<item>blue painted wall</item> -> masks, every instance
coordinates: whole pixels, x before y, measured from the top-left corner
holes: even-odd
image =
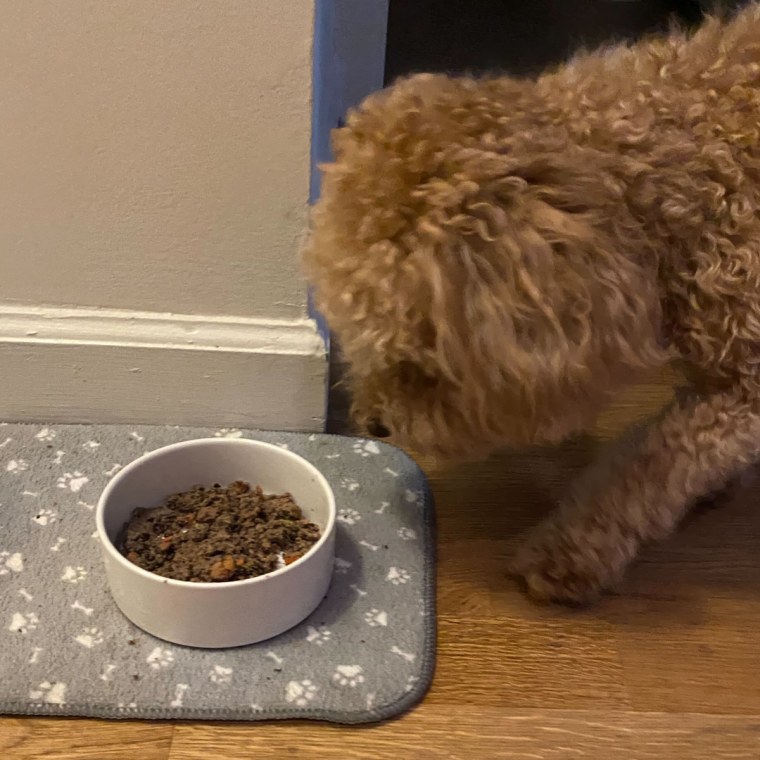
[[[312,124],[310,202],[314,203],[319,196],[320,176],[317,165],[331,160],[330,133],[348,109],[362,101],[367,95],[383,87],[388,9],[388,0],[315,0],[315,28],[313,53]],[[310,302],[310,313],[317,321],[321,333],[329,351],[329,335],[323,320]]]

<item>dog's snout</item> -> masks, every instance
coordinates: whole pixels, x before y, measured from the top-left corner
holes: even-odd
[[[367,426],[368,433],[374,437],[379,438],[386,438],[390,436],[390,432],[386,426],[380,421],[376,419],[372,419]]]

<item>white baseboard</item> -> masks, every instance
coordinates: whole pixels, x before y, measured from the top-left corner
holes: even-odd
[[[0,419],[14,421],[167,424],[315,431],[324,429],[328,365],[324,345],[312,320],[271,320],[153,313],[87,308],[44,307],[18,304],[0,304]]]

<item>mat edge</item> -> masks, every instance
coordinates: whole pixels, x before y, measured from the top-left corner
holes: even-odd
[[[30,717],[90,718],[105,720],[225,722],[256,723],[260,722],[305,720],[343,725],[368,725],[386,721],[402,716],[423,701],[433,683],[437,661],[437,617],[436,579],[437,557],[435,505],[428,477],[414,458],[401,448],[381,441],[376,441],[379,447],[390,449],[402,455],[420,479],[423,489],[424,542],[431,550],[426,553],[425,576],[423,585],[425,618],[426,624],[423,633],[423,659],[419,679],[412,690],[405,692],[395,700],[382,706],[347,714],[320,709],[308,710],[303,709],[262,711],[242,710],[221,710],[217,713],[211,710],[188,708],[102,708],[73,705],[40,705],[32,706],[28,703],[0,702],[0,715]],[[281,434],[294,437],[357,440],[357,437],[325,433],[295,432],[282,430],[242,429],[242,436],[263,434],[267,436]],[[86,428],[88,424],[64,423],[54,426]],[[176,428],[189,426],[140,425],[139,427]],[[10,424],[30,426],[37,423],[20,422]]]

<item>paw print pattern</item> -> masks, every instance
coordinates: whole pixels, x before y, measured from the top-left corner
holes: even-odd
[[[8,627],[9,631],[20,633],[26,635],[37,628],[39,623],[39,617],[33,612],[28,612],[24,614],[17,612],[12,615],[11,621]]]
[[[287,684],[285,698],[288,703],[295,704],[296,706],[303,707],[313,700],[317,692],[317,688],[310,679],[299,681],[291,681]]]
[[[378,445],[375,441],[362,439],[355,442],[353,446],[353,451],[354,453],[363,457],[367,457],[380,454],[380,449]]]
[[[342,478],[340,482],[340,487],[349,491],[350,492],[354,492],[360,488],[360,484],[355,479],[349,478]]]
[[[307,642],[316,644],[320,646],[327,642],[331,639],[332,635],[331,631],[321,624],[319,627],[308,626],[307,631],[306,640]]]
[[[56,438],[56,433],[48,427],[43,427],[35,436],[36,439],[43,442],[50,442]]]
[[[371,627],[387,627],[388,623],[388,617],[387,612],[376,609],[378,608],[373,608],[364,614],[364,621]]]
[[[66,704],[67,684],[58,682],[43,681],[37,688],[30,691],[29,698],[36,703],[52,704],[61,706]]]
[[[353,525],[361,519],[361,515],[356,510],[352,509],[340,509],[337,516],[338,521],[348,525]]]
[[[29,466],[28,462],[23,459],[13,459],[8,462],[5,469],[7,473],[14,474],[18,474],[28,470]]]
[[[215,432],[215,437],[221,438],[225,438],[234,439],[241,438],[243,435],[242,431],[236,428],[223,428]]]
[[[12,572],[14,573],[18,573],[22,572],[24,568],[23,556],[20,552],[12,553],[5,551],[0,551],[0,576],[7,575]]]
[[[91,649],[103,643],[104,641],[104,635],[98,628],[87,628],[82,633],[75,637],[75,641],[86,648]]]
[[[79,471],[65,473],[57,479],[57,488],[68,490],[74,493],[78,493],[82,488],[85,485],[89,482],[89,478]]]
[[[209,678],[213,683],[220,684],[226,684],[231,682],[233,670],[232,668],[219,665],[215,665],[209,674]]]
[[[74,584],[78,584],[85,580],[88,574],[85,568],[81,566],[66,566],[62,575],[61,580]]]
[[[174,655],[170,650],[159,647],[155,647],[146,659],[146,661],[152,669],[157,670],[170,666],[174,661]]]
[[[405,499],[407,503],[414,504],[417,506],[423,506],[423,495],[421,492],[408,489],[405,492]]]
[[[352,566],[351,562],[339,557],[334,557],[334,572],[339,575],[345,575]]]
[[[332,677],[333,683],[339,686],[344,687],[355,688],[364,682],[365,678],[363,674],[363,668],[358,665],[338,665]]]
[[[408,582],[411,577],[408,571],[400,568],[392,567],[391,566],[385,579],[395,585],[402,585]]]
[[[81,445],[83,448],[89,451],[92,451],[97,449],[101,446],[100,442],[94,440],[90,440]]]
[[[57,521],[58,513],[48,509],[44,509],[37,512],[35,516],[31,518],[33,522],[41,526],[46,526]]]
[[[401,527],[397,532],[398,536],[403,540],[408,541],[417,539],[417,534],[413,529],[406,527]]]

